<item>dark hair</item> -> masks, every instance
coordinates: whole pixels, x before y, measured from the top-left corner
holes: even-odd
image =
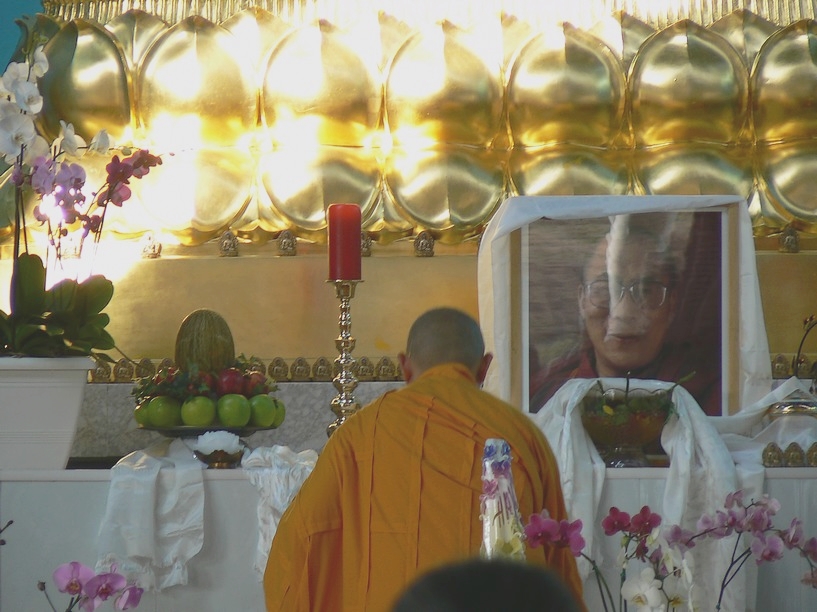
[[[465,312],[449,307],[441,307],[424,312],[411,326],[407,341],[406,354],[420,371],[445,363],[460,363],[473,370],[477,368],[484,354],[484,342],[478,322]]]
[[[446,565],[422,575],[406,589],[393,608],[391,612],[497,612],[505,610],[517,612],[578,612],[580,608],[571,592],[559,576],[553,571],[521,561],[476,559]]]

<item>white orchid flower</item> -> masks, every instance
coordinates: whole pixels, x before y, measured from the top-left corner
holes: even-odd
[[[10,101],[6,99],[2,99],[0,102],[0,119],[7,116],[12,115],[20,114],[20,109],[16,102]]]
[[[39,157],[49,157],[51,154],[51,149],[47,141],[41,135],[37,134],[25,147],[24,158],[24,162],[30,165]]]
[[[49,65],[48,59],[44,52],[44,47],[41,45],[34,50],[33,57],[33,63],[31,67],[31,74],[33,78],[38,78],[43,76],[48,71]]]
[[[67,154],[74,157],[80,157],[84,155],[87,146],[85,140],[80,136],[76,134],[73,125],[62,120],[60,120],[61,129],[59,138],[55,141],[55,146]]]
[[[27,145],[35,138],[36,134],[34,123],[30,116],[19,113],[4,116],[0,121],[0,151],[5,157],[5,162],[13,164],[23,147]]]
[[[688,609],[688,601],[689,592],[686,585],[680,579],[673,575],[670,575],[663,579],[663,589],[664,595],[667,601],[667,610],[681,610]]]
[[[29,113],[36,114],[41,111],[43,104],[43,99],[36,84],[29,81],[18,81],[15,85],[13,93],[17,105],[23,110]]]
[[[655,573],[651,567],[646,567],[638,575],[629,577],[624,583],[621,588],[621,596],[626,600],[636,606],[636,612],[660,612],[666,609],[666,600],[661,591],[661,582],[655,577]]]
[[[108,151],[115,146],[113,138],[108,134],[106,129],[102,129],[93,137],[87,151],[102,154],[107,154]]]
[[[22,63],[12,62],[7,67],[2,77],[2,85],[5,95],[13,95],[17,85],[20,82],[27,82],[29,75],[29,67],[27,63]]]

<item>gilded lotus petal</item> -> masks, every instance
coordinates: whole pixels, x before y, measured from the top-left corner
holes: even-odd
[[[588,32],[597,37],[605,43],[619,60],[626,72],[636,54],[646,40],[655,33],[655,29],[647,24],[622,11],[620,11],[598,21]]]
[[[287,35],[275,48],[266,67],[262,89],[262,119],[274,141],[290,146],[315,145],[361,146],[368,143],[379,124],[382,99],[380,82],[367,62],[345,41],[342,33],[326,23],[300,28]]]
[[[83,20],[74,20],[65,24],[47,43],[44,50],[49,62],[49,69],[38,83],[44,100],[43,109],[38,118],[38,127],[47,140],[51,141],[60,134],[60,120],[73,124],[76,132],[88,142],[100,129],[105,129],[117,140],[121,139],[131,126],[130,72],[127,70],[122,50],[111,33],[95,23]]]
[[[626,157],[616,152],[595,151],[573,147],[560,147],[555,149],[535,150],[517,150],[512,153],[510,163],[510,177],[513,189],[518,195],[594,195],[598,194],[625,195],[630,193],[630,172]]]
[[[502,55],[502,67],[507,75],[515,58],[519,51],[529,39],[535,35],[536,31],[531,24],[518,18],[514,15],[502,15],[501,21],[503,50]]]
[[[814,101],[817,84],[817,23],[811,20],[802,20],[782,29],[770,37],[760,50],[752,77],[753,113],[755,132],[759,141],[778,142],[793,139],[814,138],[817,134],[817,111]]]
[[[505,194],[504,153],[478,150],[454,146],[420,152],[395,150],[387,161],[385,178],[398,210],[417,226],[432,230],[441,242],[456,242],[466,237],[474,235],[485,225]]]
[[[508,119],[514,144],[518,146],[535,146],[559,143],[606,146],[621,138],[625,111],[626,85],[621,65],[607,46],[597,38],[577,30],[569,25],[562,30],[539,34],[524,46],[513,64],[508,84]]]
[[[405,22],[380,10],[376,18],[376,26],[370,21],[363,19],[356,19],[354,24],[347,32],[349,40],[364,44],[368,48],[362,56],[375,58],[378,71],[383,72],[399,49],[413,33],[412,28]]]
[[[281,228],[281,219],[286,219],[286,225],[298,236],[325,243],[325,230],[326,226],[325,207],[332,202],[354,202],[361,206],[363,228],[378,220],[373,218],[380,185],[379,165],[373,155],[362,148],[322,147],[316,152],[293,147],[280,149],[264,155],[261,159],[259,173],[262,192],[274,208],[275,213],[261,212],[262,227]]]
[[[137,86],[139,115],[150,139],[171,150],[203,144],[209,146],[229,146],[245,143],[257,124],[257,92],[254,75],[247,65],[242,46],[230,32],[200,17],[190,17],[173,26],[151,46],[145,57]]]
[[[741,54],[747,67],[751,69],[762,46],[769,37],[780,29],[780,27],[745,9],[740,9],[718,20],[709,27],[711,31],[723,37]]]
[[[814,177],[817,173],[817,143],[809,141],[762,147],[760,159],[760,176],[761,192],[778,214],[789,221],[795,219],[799,220],[798,229],[814,232],[817,228],[817,203],[814,196]]]
[[[647,194],[679,195],[736,194],[748,200],[754,187],[751,153],[747,146],[733,149],[717,146],[700,144],[692,146],[675,146],[649,149],[636,153],[635,166],[637,170],[637,178]]]
[[[238,12],[220,24],[224,28],[233,34],[244,47],[243,57],[256,71],[263,72],[269,55],[282,38],[294,27],[268,11],[256,6]]]
[[[149,48],[168,28],[167,24],[155,15],[139,10],[130,10],[118,16],[106,24],[105,28],[110,31],[122,48],[129,70],[132,72],[139,67]]]
[[[630,77],[633,131],[637,146],[644,146],[691,141],[721,143],[736,143],[748,137],[748,73],[740,54],[721,36],[709,31],[690,21],[681,21],[659,32],[647,41],[633,60]]]
[[[199,244],[219,235],[241,217],[249,202],[255,166],[251,155],[239,148],[218,147],[184,151],[163,157],[163,164],[132,185],[133,196],[126,206],[110,209],[111,219],[106,218],[106,229],[129,234],[159,229],[172,234],[183,244]]]
[[[385,107],[387,127],[395,143],[401,146],[414,146],[435,143],[450,143],[489,146],[502,131],[502,93],[498,72],[500,58],[497,53],[496,66],[488,66],[485,60],[456,28],[448,24],[441,24],[438,28],[416,33],[397,52],[386,76],[385,95]]]
[[[15,20],[21,31],[20,37],[10,60],[14,62],[23,62],[26,58],[23,48],[29,32],[35,32],[47,40],[53,37],[59,31],[63,24],[62,22],[50,16],[38,12],[35,16],[25,15]]]

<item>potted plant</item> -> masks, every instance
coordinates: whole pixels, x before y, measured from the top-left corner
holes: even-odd
[[[106,330],[110,318],[103,311],[113,296],[113,283],[99,274],[82,279],[64,279],[48,287],[46,265],[39,255],[31,251],[29,225],[41,224],[48,238],[46,259],[59,269],[69,240],[80,256],[86,240],[99,241],[108,206],[120,206],[131,196],[129,182],[146,174],[162,160],[145,150],[118,147],[107,165],[105,182],[98,191],[90,192],[86,186],[86,172],[78,160],[85,154],[109,155],[114,146],[104,129],[88,145],[69,124],[61,122],[60,134],[50,145],[36,130],[36,119],[44,104],[36,82],[49,68],[41,39],[28,20],[19,21],[28,34],[22,50],[25,61],[10,63],[0,81],[0,154],[8,166],[0,185],[13,191],[8,219],[13,228],[13,253],[8,312],[0,311],[0,469],[65,467],[88,373],[94,362],[89,357],[111,361],[102,351],[114,348],[114,340]],[[67,388],[57,385],[64,378]]]

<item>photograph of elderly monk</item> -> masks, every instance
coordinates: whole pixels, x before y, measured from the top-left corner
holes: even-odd
[[[692,211],[686,212],[625,214],[595,219],[567,220],[542,220],[529,225],[529,411],[537,413],[569,378],[621,377],[674,382],[681,381],[707,415],[721,415],[722,394],[721,215],[713,211]]]

